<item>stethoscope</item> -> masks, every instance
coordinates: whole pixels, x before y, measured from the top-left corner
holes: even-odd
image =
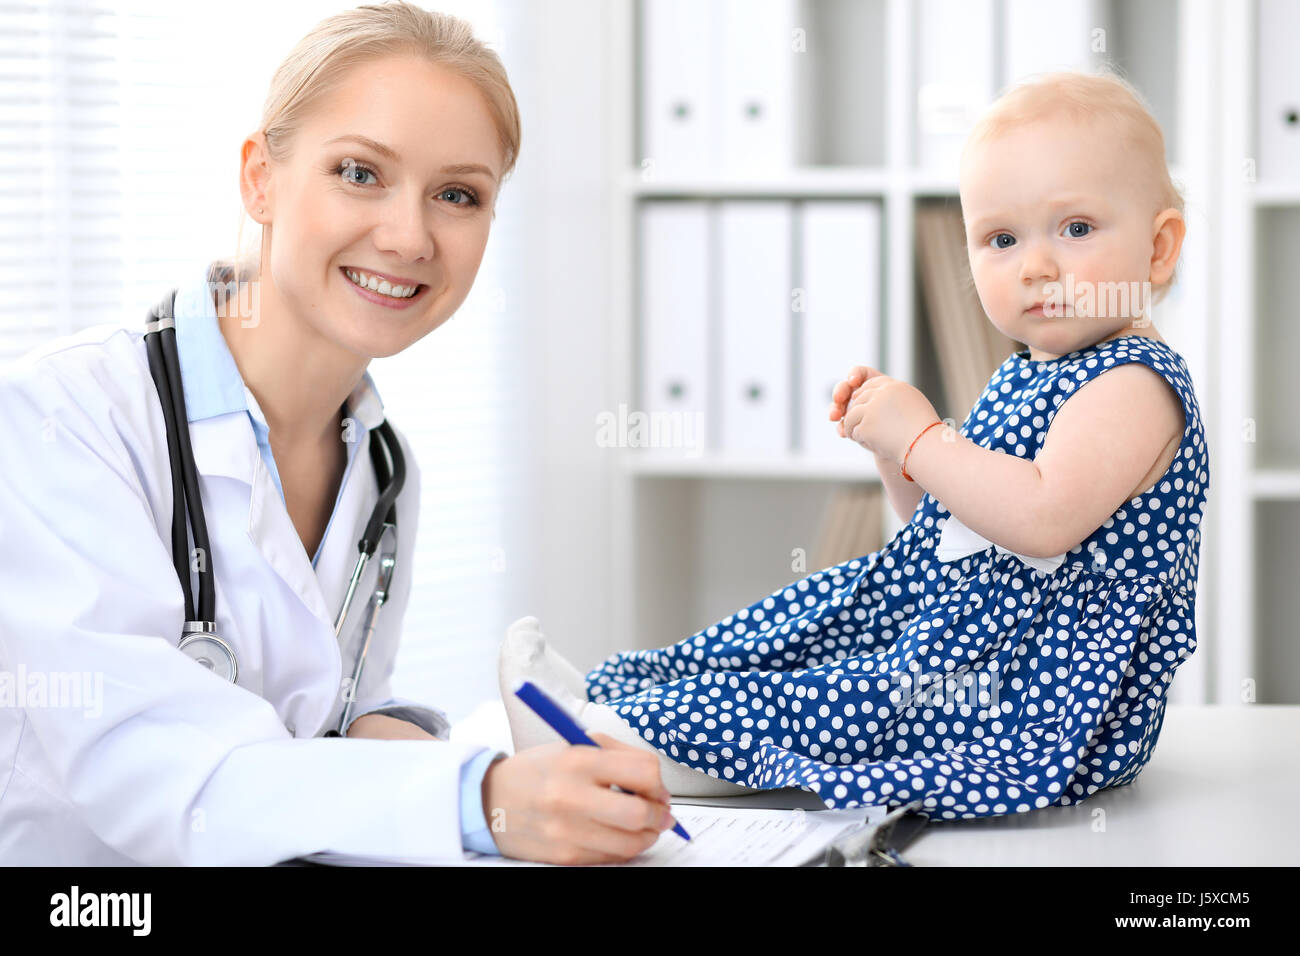
[[[173,561],[184,595],[186,616],[178,649],[198,663],[233,683],[238,677],[238,664],[233,648],[216,633],[213,563],[191,443],[175,338],[174,306],[177,290],[173,290],[148,313],[145,337],[150,371],[160,398],[165,423],[173,489],[172,544]],[[376,586],[366,610],[363,637],[338,727],[324,736],[342,736],[347,726],[380,610],[390,595],[396,556],[396,501],[406,479],[404,458],[391,427],[385,419],[374,431],[369,449],[380,493],[358,545],[359,555],[333,629],[338,639],[366,565],[383,543]],[[197,569],[199,584],[198,605],[194,606],[188,557],[187,516],[196,551],[201,557]],[[179,421],[188,425],[178,429]]]

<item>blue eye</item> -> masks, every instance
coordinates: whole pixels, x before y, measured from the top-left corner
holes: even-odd
[[[346,158],[331,171],[334,175],[343,177],[345,181],[357,186],[365,186],[377,184],[377,173],[370,167],[351,158]],[[464,187],[447,187],[437,194],[438,198],[451,197],[449,201],[454,205],[469,206],[479,206],[480,202],[478,195],[471,189]],[[369,181],[364,177],[370,177]]]
[[[1093,228],[1090,224],[1080,221],[1076,221],[1068,224],[1066,228],[1066,234],[1072,238],[1082,238],[1091,232]]]
[[[461,205],[478,205],[479,201],[476,195],[469,190],[458,187],[450,187],[444,190],[439,194],[442,198],[451,195],[459,195],[465,197],[465,202],[457,202],[453,200],[454,204]]]
[[[356,185],[368,185],[369,183],[353,178],[353,174],[360,173],[374,177],[376,175],[373,170],[351,159],[345,159],[334,171],[336,175],[346,173],[346,180]]]
[[[991,238],[990,243],[995,249],[1005,249],[1015,244],[1015,238],[1011,234],[1003,232],[996,235]],[[1004,239],[1009,241],[1003,242]]]

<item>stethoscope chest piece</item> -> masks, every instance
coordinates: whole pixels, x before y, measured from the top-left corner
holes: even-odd
[[[215,634],[213,622],[187,621],[184,625],[182,638],[179,644],[179,649],[196,662],[212,671],[215,675],[234,683],[238,673],[236,659],[233,651],[227,643]]]

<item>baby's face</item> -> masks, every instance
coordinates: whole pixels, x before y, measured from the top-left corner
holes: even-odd
[[[981,302],[992,323],[1007,336],[1029,346],[1031,359],[1052,358],[1126,333],[1149,305],[1141,293],[1149,287],[1159,192],[1153,176],[1133,160],[1112,123],[1057,118],[1032,122],[1003,132],[968,151],[961,168],[960,191],[971,269]],[[1033,309],[1047,300],[1047,316]]]

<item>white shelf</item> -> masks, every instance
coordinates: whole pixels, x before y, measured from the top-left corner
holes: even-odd
[[[1255,499],[1259,500],[1300,501],[1300,469],[1256,469],[1251,477],[1252,492]]]
[[[625,169],[619,181],[620,188],[635,198],[817,198],[821,197],[868,198],[896,194],[912,197],[958,197],[958,184],[955,176],[915,169],[894,169],[883,167],[794,167],[785,172],[775,172],[767,176],[731,176],[683,178],[647,175],[636,169]],[[1173,166],[1170,174],[1177,183],[1183,181],[1183,170]],[[1300,198],[1300,185],[1291,191]]]
[[[880,480],[873,458],[865,450],[860,462],[821,461],[794,456],[780,459],[731,456],[715,454],[692,457],[633,453],[625,455],[622,461],[623,466],[630,474],[641,477],[688,478],[723,478],[871,482]]]
[[[1250,195],[1255,205],[1260,207],[1300,205],[1300,182],[1270,181],[1261,181],[1253,184]]]
[[[817,197],[822,196],[845,197],[878,197],[890,192],[912,192],[921,178],[899,171],[877,168],[804,167],[791,169],[786,173],[774,173],[771,177],[664,178],[645,176],[638,170],[629,170],[623,180],[623,188],[635,196],[646,198],[673,197]],[[956,180],[944,185],[940,191],[956,194]]]

